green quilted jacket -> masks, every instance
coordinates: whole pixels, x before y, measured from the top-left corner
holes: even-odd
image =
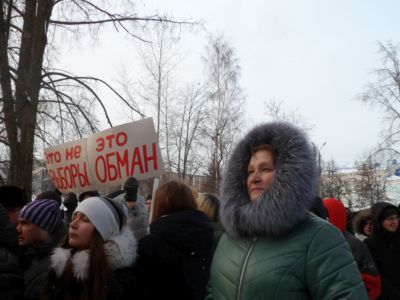
[[[208,299],[244,299],[248,300],[265,299],[368,299],[367,293],[356,264],[348,246],[338,230],[326,222],[310,214],[303,223],[290,233],[282,237],[277,238],[264,236],[257,237],[252,240],[240,239],[230,239],[225,233],[221,238],[213,259],[210,282],[210,294]]]

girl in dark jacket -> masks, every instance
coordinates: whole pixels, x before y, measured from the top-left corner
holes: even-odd
[[[207,216],[198,210],[192,191],[187,185],[174,180],[163,185],[157,190],[154,203],[153,220],[150,226],[150,234],[139,241],[137,270],[138,286],[143,289],[142,299],[204,299],[206,288],[209,277],[209,271],[212,258],[213,242],[213,230]]]
[[[54,253],[51,257],[51,269],[46,291],[43,296],[44,299],[128,299],[134,283],[133,275],[130,268],[136,257],[136,240],[130,230],[125,226],[126,220],[126,212],[122,204],[110,199],[99,197],[91,197],[80,203],[74,212],[68,235],[61,247],[55,249]]]
[[[378,268],[382,279],[382,290],[381,299],[400,299],[400,246],[399,223],[399,212],[396,206],[385,202],[377,202],[372,208],[373,229],[373,234],[365,240],[365,241]]]

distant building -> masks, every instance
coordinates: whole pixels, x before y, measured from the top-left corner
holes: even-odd
[[[347,207],[350,207],[356,210],[372,206],[371,205],[371,198],[373,202],[382,201],[387,201],[397,205],[400,203],[400,166],[397,165],[397,160],[393,160],[393,163],[386,169],[380,168],[379,164],[374,166],[373,168],[362,170],[355,168],[344,168],[336,170],[335,175],[339,177],[339,182],[346,187],[344,192],[342,194],[341,199]],[[322,174],[321,178],[329,175]]]

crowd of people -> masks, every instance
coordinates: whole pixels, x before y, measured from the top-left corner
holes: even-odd
[[[232,151],[222,178],[219,196],[205,193],[199,194],[185,182],[173,180],[162,184],[153,195],[145,198],[139,194],[139,182],[133,177],[128,178],[121,190],[107,195],[102,195],[97,191],[86,191],[78,195],[72,192],[62,195],[56,191],[45,191],[30,202],[23,189],[13,186],[0,186],[0,299],[245,299],[400,299],[400,261],[399,208],[387,202],[379,202],[369,209],[351,215],[340,199],[322,199],[315,196],[316,171],[314,154],[308,140],[301,130],[287,123],[275,122],[257,126],[245,135]]]

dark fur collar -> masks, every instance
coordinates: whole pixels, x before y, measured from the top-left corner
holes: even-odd
[[[236,237],[252,237],[258,235],[281,236],[291,231],[305,219],[314,196],[315,176],[315,158],[310,146],[304,134],[290,124],[277,122],[264,124],[254,128],[237,144],[231,155],[224,173],[221,188],[221,210],[220,215],[222,224],[229,235]],[[251,149],[262,144],[270,144],[277,151],[276,173],[269,189],[255,202],[250,201],[247,189],[247,169],[251,156]]]

